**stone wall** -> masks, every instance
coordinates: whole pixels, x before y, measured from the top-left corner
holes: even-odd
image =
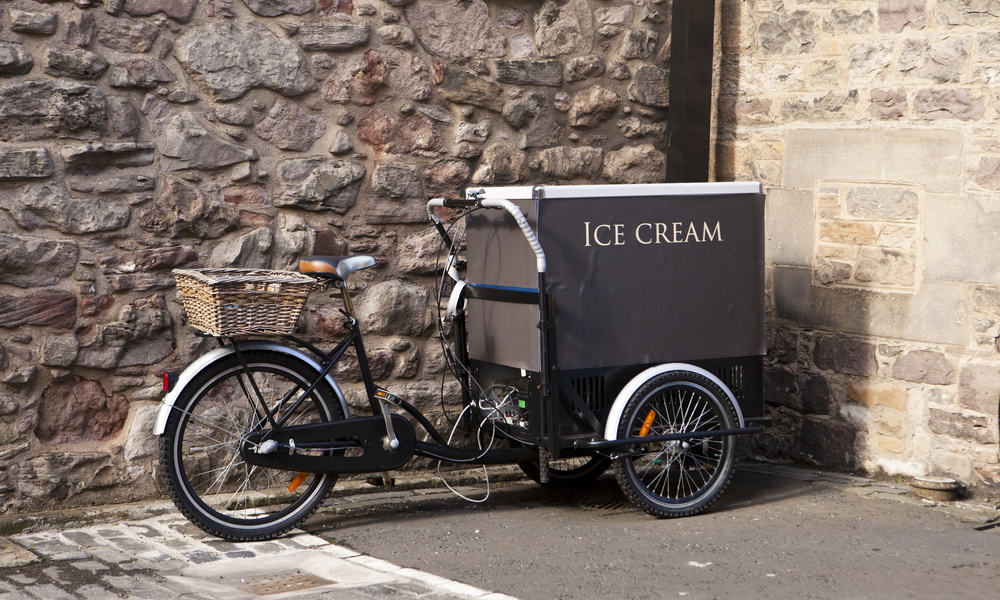
[[[1000,92],[1000,9],[996,2],[973,0],[723,0],[717,178],[760,180],[767,186],[767,248],[770,297],[770,345],[766,381],[767,396],[779,426],[766,441],[767,448],[826,465],[908,475],[948,475],[974,487],[1000,484],[997,450],[997,412],[1000,387],[1000,245]]]
[[[200,266],[289,267],[303,254],[372,253],[379,266],[356,276],[360,307],[377,377],[427,410],[436,410],[443,361],[432,327],[431,277],[437,241],[425,222],[424,201],[431,195],[458,194],[468,184],[662,181],[663,172],[670,0],[546,0],[14,0],[0,1],[0,511],[25,511],[60,505],[135,499],[159,494],[154,478],[156,442],[149,434],[160,396],[159,372],[180,369],[209,346],[184,325],[169,269]],[[339,334],[338,303],[316,296],[303,323],[312,338]],[[347,363],[337,376],[356,389],[357,369]]]

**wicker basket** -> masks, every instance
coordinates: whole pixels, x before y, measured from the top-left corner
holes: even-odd
[[[190,326],[215,336],[228,336],[246,334],[288,334],[293,332],[307,297],[317,283],[315,279],[295,272],[255,269],[211,268],[207,269],[173,269],[180,297]]]

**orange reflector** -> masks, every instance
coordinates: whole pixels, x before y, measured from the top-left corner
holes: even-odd
[[[645,419],[639,433],[639,437],[643,437],[647,436],[649,432],[654,421],[656,415],[655,410],[650,410]]]
[[[293,492],[299,487],[309,474],[308,472],[299,472],[292,481],[288,487],[289,492]]]

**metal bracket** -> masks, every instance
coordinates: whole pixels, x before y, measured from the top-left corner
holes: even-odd
[[[401,406],[400,399],[389,392],[381,388],[376,388],[375,396],[379,401],[382,415],[385,422],[387,435],[383,439],[383,448],[387,451],[395,451],[400,447],[400,443],[394,431],[390,413],[387,405],[391,403],[396,406]]]

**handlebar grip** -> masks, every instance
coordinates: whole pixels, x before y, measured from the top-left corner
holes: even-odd
[[[472,199],[444,198],[442,201],[442,207],[455,208],[468,207],[475,206],[480,200]]]

